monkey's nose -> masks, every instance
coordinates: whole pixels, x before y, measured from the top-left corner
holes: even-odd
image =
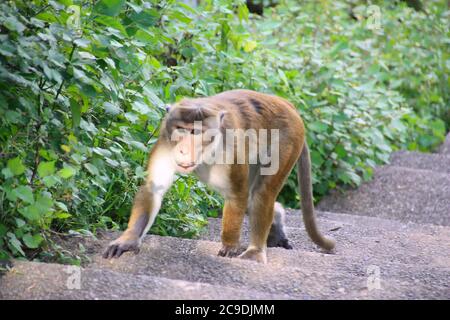
[[[186,150],[182,148],[180,149],[180,153],[184,155],[187,154],[187,150]]]

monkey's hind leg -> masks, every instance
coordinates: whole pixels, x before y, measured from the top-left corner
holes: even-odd
[[[282,247],[286,249],[293,249],[287,238],[285,230],[285,216],[286,212],[282,205],[278,202],[275,202],[274,209],[274,218],[272,223],[267,241],[267,247]]]
[[[267,262],[267,241],[274,218],[275,213],[274,208],[276,199],[286,179],[297,160],[298,154],[292,145],[288,145],[284,150],[286,155],[291,155],[288,157],[279,157],[279,170],[273,175],[260,175],[253,185],[257,186],[252,190],[251,203],[249,207],[250,237],[250,243],[248,249],[238,257],[245,259],[249,259],[265,263]],[[282,227],[280,228],[275,227],[276,231],[283,231],[284,238],[286,238]],[[279,211],[279,207],[277,204],[277,211]],[[279,224],[278,227],[283,226]]]
[[[274,208],[275,198],[272,194],[272,192],[258,191],[252,197],[252,202],[249,208],[250,241],[248,248],[239,256],[239,258],[253,260],[259,262],[266,263],[267,259],[266,250],[267,246],[266,242],[270,230],[274,215]]]

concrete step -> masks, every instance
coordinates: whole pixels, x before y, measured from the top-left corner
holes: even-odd
[[[450,155],[433,153],[425,153],[406,151],[399,151],[393,153],[390,159],[391,165],[405,167],[413,169],[429,170],[439,172],[450,174]]]
[[[216,257],[221,243],[211,241],[182,239],[169,237],[146,236],[140,254],[126,253],[119,259],[107,260],[101,258],[101,252],[107,243],[118,236],[118,232],[106,232],[97,239],[85,238],[83,243],[91,257],[92,262],[81,270],[81,290],[69,290],[66,284],[70,274],[66,266],[31,262],[15,262],[15,268],[0,279],[0,299],[195,299],[414,299],[448,299],[450,291],[450,272],[449,227],[426,225],[407,224],[403,226],[398,222],[375,218],[329,213],[320,213],[319,221],[323,230],[329,230],[338,243],[336,254],[324,254],[314,247],[306,236],[301,223],[299,212],[289,211],[287,219],[287,232],[296,250],[273,248],[268,250],[268,264],[264,265],[245,260]],[[380,280],[378,288],[372,280],[378,271]],[[217,229],[218,219],[211,221],[211,230]]]
[[[353,263],[386,265],[391,263],[430,266],[438,268],[450,268],[450,226],[423,225],[412,223],[405,224],[398,221],[371,217],[317,211],[319,227],[324,233],[334,238],[337,242],[336,251],[337,255],[345,257],[346,261]],[[303,223],[300,210],[287,209],[286,218],[286,231],[289,241],[295,250],[301,250],[307,253],[315,253],[319,250],[312,242],[306,233]],[[217,218],[210,218],[208,227],[202,235],[200,239],[220,242],[221,220]],[[241,239],[241,245],[246,246],[249,240],[248,220],[246,216],[244,223]]]
[[[393,262],[388,259],[371,260],[369,256],[351,259],[338,250],[336,254],[324,254],[318,251],[289,250],[274,248],[268,250],[269,263],[265,265],[250,261],[218,257],[216,255],[221,245],[217,242],[154,236],[147,236],[139,254],[127,253],[118,259],[104,260],[99,253],[92,257],[92,264],[87,268],[92,268],[139,275],[147,275],[194,282],[208,283],[217,286],[224,286],[273,294],[283,294],[295,299],[370,299],[431,298],[446,297],[449,291],[450,270],[439,265],[448,263],[448,256],[444,256],[442,261],[436,262],[433,266],[422,264],[404,264]],[[368,282],[369,276],[367,272],[373,267],[373,260],[379,264],[374,266],[380,270],[381,290],[369,290]],[[104,247],[115,236],[109,235],[101,241]]]
[[[450,131],[447,135],[445,140],[443,144],[440,146],[439,151],[440,154],[445,154],[450,155]]]
[[[373,180],[363,184],[357,190],[348,190],[343,193],[335,191],[322,199],[317,208],[324,211],[364,215],[397,220],[404,222],[412,222],[450,226],[450,174],[426,170],[421,170],[395,166],[383,166],[375,169]]]
[[[119,273],[107,269],[103,270],[92,268],[74,270],[72,266],[23,261],[15,261],[13,269],[0,279],[0,300],[13,299],[86,299],[90,300],[105,299],[164,299],[168,300],[189,299],[285,299],[290,298],[286,295],[265,293],[247,289],[243,290],[222,286],[217,286],[203,283],[169,279],[146,275],[136,275],[128,273]],[[73,280],[75,275],[79,273],[80,277],[79,288]]]

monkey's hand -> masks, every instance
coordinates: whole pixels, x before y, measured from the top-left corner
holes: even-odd
[[[131,233],[127,233],[126,230],[119,238],[111,242],[106,249],[103,254],[103,258],[107,259],[116,258],[120,257],[124,252],[129,251],[133,251],[137,254],[139,250],[141,243],[140,237],[137,236]]]

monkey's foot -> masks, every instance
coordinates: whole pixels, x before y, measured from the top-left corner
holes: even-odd
[[[277,240],[272,239],[268,239],[267,243],[267,247],[281,247],[289,250],[294,248],[292,246],[291,244],[290,244],[288,239],[287,238],[283,238],[281,239],[275,239]]]
[[[122,235],[122,236],[115,240],[110,243],[106,249],[103,254],[103,258],[107,259],[116,258],[120,257],[124,252],[129,251],[133,251],[137,254],[139,251],[140,243],[140,239],[137,237],[131,237],[126,235]]]
[[[218,255],[218,256],[225,257],[236,257],[238,253],[239,246],[237,246],[223,245],[221,249],[219,250]]]
[[[253,248],[249,248],[245,251],[240,255],[239,254],[239,258],[244,259],[253,260],[262,263],[266,264],[267,262],[267,258],[266,251],[264,250]]]

